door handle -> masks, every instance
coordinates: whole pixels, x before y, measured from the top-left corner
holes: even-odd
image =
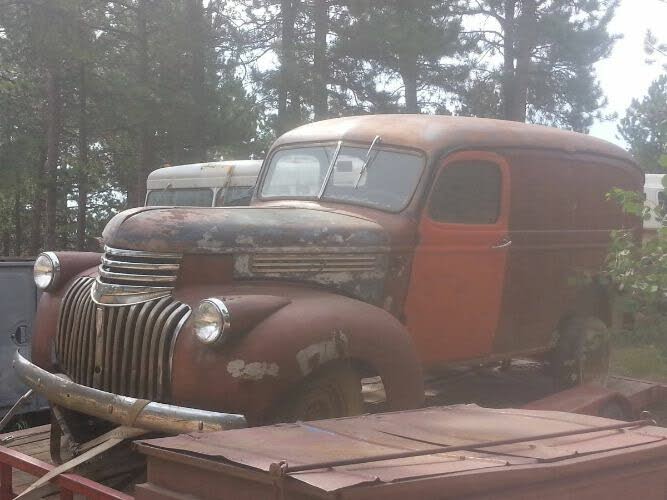
[[[507,237],[503,237],[497,244],[492,246],[491,248],[494,249],[502,249],[510,247],[512,244],[512,240]]]

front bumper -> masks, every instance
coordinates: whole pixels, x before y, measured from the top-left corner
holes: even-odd
[[[14,357],[13,366],[19,378],[28,386],[44,396],[54,404],[66,408],[118,424],[171,434],[194,432],[207,432],[248,427],[244,415],[221,413],[165,404],[114,394],[79,384],[68,379],[65,375],[53,374],[35,365],[26,359],[17,351]]]

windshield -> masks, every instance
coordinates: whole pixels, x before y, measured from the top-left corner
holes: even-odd
[[[219,207],[224,206],[249,206],[252,197],[254,186],[229,186],[226,190],[222,189],[217,194],[215,206]]]
[[[402,210],[410,200],[421,175],[424,164],[423,157],[415,153],[376,149],[372,151],[366,169],[362,171],[369,147],[342,146],[329,177],[329,169],[336,152],[336,146],[328,145],[279,150],[272,157],[261,191],[261,198],[295,198],[318,199],[356,204],[394,212]]]
[[[208,188],[170,189],[161,190],[151,190],[147,197],[146,206],[183,206],[206,207],[212,207],[213,193],[212,189]]]

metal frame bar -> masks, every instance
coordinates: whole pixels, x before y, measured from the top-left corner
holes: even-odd
[[[0,500],[11,500],[16,496],[13,491],[13,481],[12,474],[14,468],[33,476],[40,477],[51,471],[55,466],[6,447],[0,446]],[[72,499],[75,494],[82,495],[88,498],[99,500],[133,500],[134,497],[76,474],[66,473],[57,476],[51,481],[60,488],[60,499]]]

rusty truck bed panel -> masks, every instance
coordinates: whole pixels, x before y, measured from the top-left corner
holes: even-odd
[[[534,441],[531,436],[601,427],[616,422],[605,418],[545,411],[484,409],[473,404],[420,410],[247,429],[202,435],[188,435],[142,441],[139,449],[149,456],[149,484],[145,492],[165,487],[160,470],[176,455],[181,465],[198,467],[203,463],[234,465],[236,469],[256,471],[259,483],[276,476],[269,471],[284,460],[290,468],[331,461],[361,458],[361,463],[300,472],[288,473],[283,487],[300,483],[307,485],[312,493],[348,492],[398,484],[421,485],[416,490],[426,491],[424,481],[439,483],[438,488],[447,488],[448,477],[455,483],[460,475],[481,474],[468,479],[478,483],[491,471],[511,477],[518,471],[540,470],[548,475],[567,468],[574,461],[594,470],[605,468],[605,461],[618,454],[633,455],[633,462],[659,458],[667,468],[667,430],[651,426],[601,431]],[[459,451],[372,462],[377,455],[414,450],[430,450],[435,445],[473,445],[481,442],[525,437],[521,443],[471,451]],[[224,484],[225,476],[219,474],[204,480]],[[524,471],[522,482],[528,477]]]

